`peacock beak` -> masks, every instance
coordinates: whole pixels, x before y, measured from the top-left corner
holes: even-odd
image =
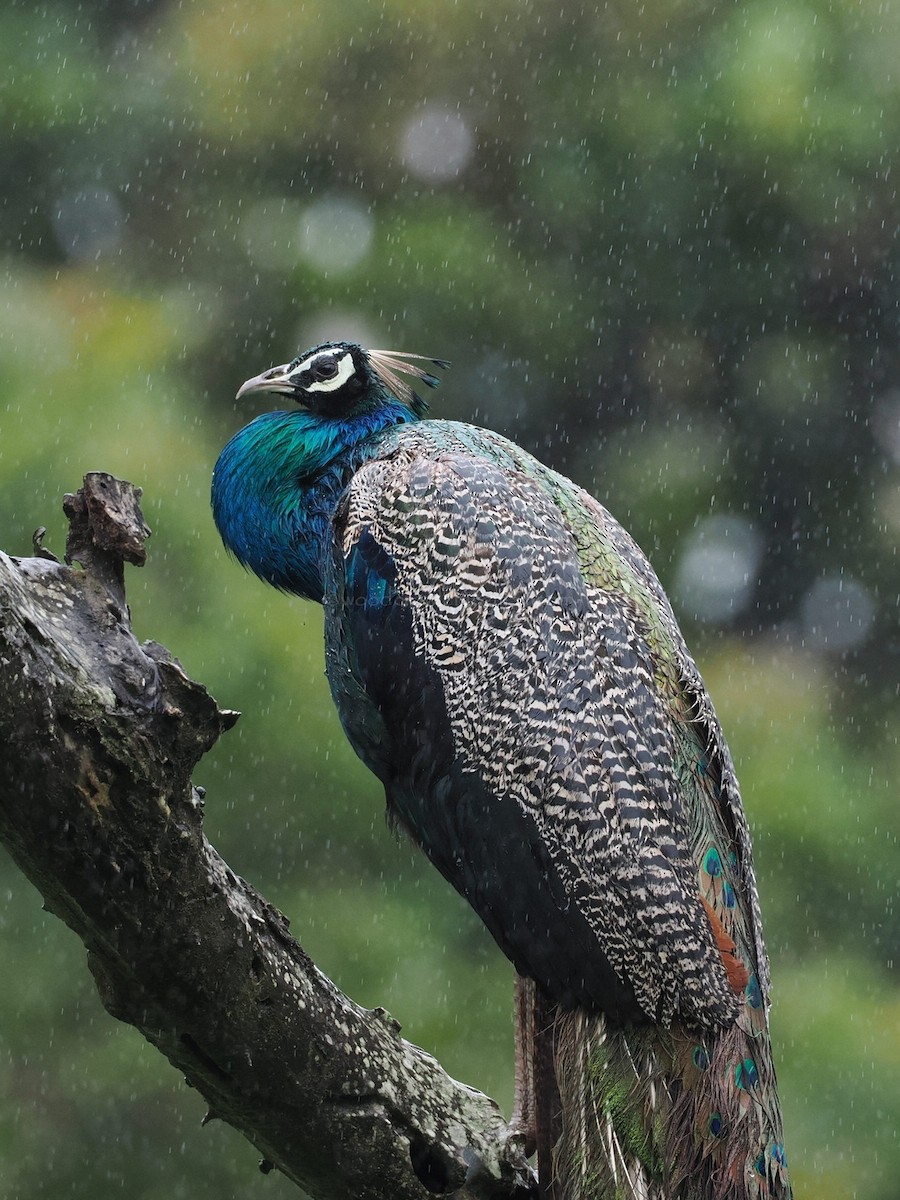
[[[290,379],[291,370],[297,366],[295,362],[274,367],[267,370],[243,383],[237,392],[236,399],[240,399],[248,394],[262,392],[273,392],[291,395],[295,394],[296,390]]]

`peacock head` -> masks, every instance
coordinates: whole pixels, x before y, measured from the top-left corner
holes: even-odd
[[[323,417],[344,417],[373,408],[394,396],[420,417],[428,407],[425,402],[400,375],[409,375],[432,388],[439,386],[439,378],[409,360],[414,359],[442,368],[450,366],[447,361],[396,352],[368,350],[352,342],[327,342],[319,345],[288,363],[271,368],[246,381],[237,392],[237,398],[256,392],[273,392],[290,396],[305,410]]]

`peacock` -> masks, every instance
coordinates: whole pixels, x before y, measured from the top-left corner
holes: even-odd
[[[542,1188],[557,1200],[789,1200],[790,1192],[768,1024],[769,976],[748,829],[729,750],[706,690],[656,575],[632,538],[593,497],[507,439],[469,424],[429,419],[417,386],[435,387],[446,361],[328,341],[245,382],[237,395],[270,392],[288,396],[297,407],[262,413],[228,442],[213,469],[212,514],[225,545],[238,561],[275,588],[324,604],[327,677],[347,739],[385,788],[389,816],[473,907],[518,973],[515,1124],[538,1157]]]

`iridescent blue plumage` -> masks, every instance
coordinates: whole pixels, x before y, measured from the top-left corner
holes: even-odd
[[[330,541],[330,523],[337,500],[355,471],[364,461],[378,455],[381,434],[397,425],[418,420],[417,415],[394,398],[385,396],[382,404],[344,418],[326,419],[307,411],[264,413],[238,432],[225,447],[215,467],[212,495],[214,518],[227,547],[241,563],[275,587],[320,602],[323,598],[322,554]]]
[[[245,383],[241,391],[289,394],[301,407],[260,417],[230,440],[214,469],[213,510],[224,543],[243,564],[275,586],[325,604],[326,672],[351,745],[384,784],[390,814],[474,908],[531,989],[532,1004],[547,1019],[529,1045],[552,1039],[563,1124],[551,1173],[564,1200],[744,1200],[790,1200],[767,1019],[769,981],[748,832],[731,758],[712,706],[656,575],[629,536],[593,498],[504,438],[465,424],[420,420],[425,408],[400,373],[434,386],[437,379],[402,356],[335,342]],[[545,1152],[560,1132],[538,1096],[525,1106]]]

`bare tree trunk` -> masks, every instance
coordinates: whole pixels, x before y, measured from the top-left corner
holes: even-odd
[[[433,1058],[399,1037],[399,1025],[383,1010],[364,1010],[340,993],[289,934],[287,920],[229,868],[202,835],[202,796],[191,784],[191,770],[239,714],[220,710],[204,688],[191,680],[163,647],[134,640],[125,599],[122,560],[142,564],[147,531],[138,504],[140,491],[107,475],[93,474],[65,504],[70,530],[66,566],[38,548],[36,557],[18,560],[0,554],[0,839],[55,913],[81,937],[103,1002],[112,1015],[137,1027],[207,1099],[211,1114],[238,1128],[273,1165],[319,1200],[416,1200],[447,1191],[461,1199],[536,1196],[535,1180],[493,1100],[450,1079]]]

